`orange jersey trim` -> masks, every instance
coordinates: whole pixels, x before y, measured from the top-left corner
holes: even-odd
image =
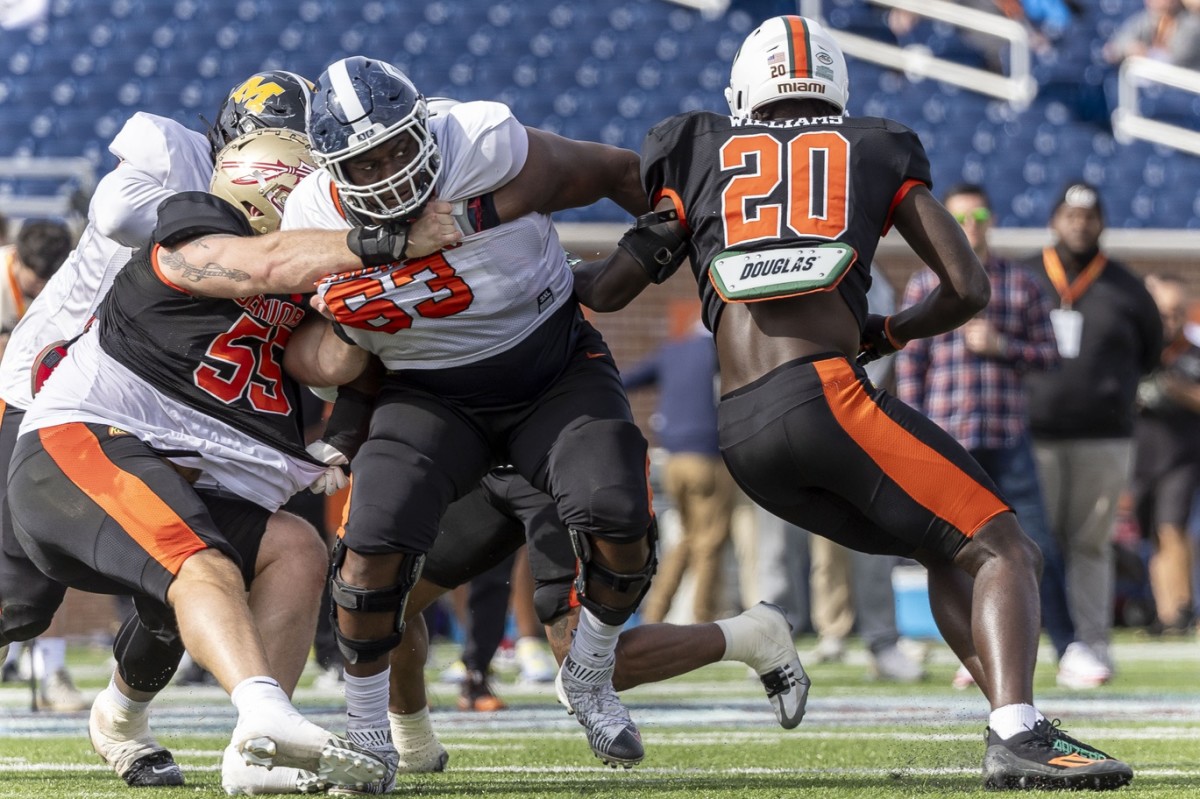
[[[333,182],[331,177],[330,186],[330,196],[336,210],[342,218],[348,220],[348,217],[344,207],[340,199],[340,195],[336,183]]]
[[[925,182],[915,179],[908,179],[903,183],[894,196],[890,204],[886,219],[880,235],[881,237],[887,234],[892,227],[893,215],[898,206],[912,189],[918,185],[925,186]]]
[[[179,292],[192,297],[192,293],[179,286],[167,278],[161,270],[159,263],[159,255],[162,245],[156,244],[153,248],[150,257],[150,262],[156,276],[167,286]]]
[[[38,435],[45,451],[70,480],[111,517],[157,562],[172,575],[176,575],[185,560],[208,546],[171,507],[137,476],[120,468],[107,456],[95,435],[83,423],[69,423],[39,430]]]
[[[165,569],[176,576],[187,558],[209,547],[184,520],[139,477],[120,468],[106,455],[94,433],[80,422],[72,422],[54,427],[44,427],[37,432],[43,448],[68,478],[117,523]]]
[[[687,220],[686,214],[683,202],[679,195],[673,189],[667,188],[663,188],[654,195],[653,200],[652,207],[656,208],[663,198],[670,200],[678,216],[678,221],[684,228],[686,232],[690,234],[691,230]]]
[[[916,502],[970,537],[994,517],[1010,510],[998,497],[964,473],[961,469],[889,417],[867,394],[849,364],[842,360],[824,360],[813,364],[822,380],[829,407],[842,428],[873,461]]]

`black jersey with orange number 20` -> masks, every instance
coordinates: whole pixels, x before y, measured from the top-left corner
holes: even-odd
[[[902,124],[882,118],[837,116],[769,121],[738,119],[707,112],[690,112],[667,119],[650,130],[642,148],[642,180],[652,204],[669,197],[691,234],[690,260],[701,290],[707,324],[714,329],[724,302],[708,278],[708,267],[713,258],[728,250],[749,251],[837,241],[854,249],[857,262],[837,287],[860,322],[865,318],[869,268],[880,238],[890,229],[892,211],[914,184],[932,185],[928,160],[917,135]]]

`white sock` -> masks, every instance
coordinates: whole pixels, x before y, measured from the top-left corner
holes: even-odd
[[[401,743],[414,740],[423,742],[434,735],[428,707],[414,713],[408,714],[403,714],[388,712],[387,717],[393,736],[399,749]]]
[[[1011,704],[993,710],[989,717],[989,725],[992,731],[1003,740],[1023,732],[1030,730],[1044,717],[1034,706],[1027,704]]]
[[[582,665],[592,668],[606,668],[612,665],[615,657],[615,648],[623,625],[612,625],[604,623],[595,617],[587,608],[581,610],[578,626],[569,653],[574,660]]]
[[[230,695],[231,701],[238,710],[240,716],[253,716],[253,711],[265,703],[281,703],[293,712],[296,712],[289,699],[276,680],[268,676],[255,676],[244,680],[234,687]]]
[[[347,711],[347,737],[353,742],[372,748],[383,748],[391,745],[391,736],[388,721],[388,703],[390,667],[385,667],[381,673],[365,677],[357,677],[346,673],[345,692]]]
[[[732,661],[745,662],[753,650],[757,627],[754,622],[739,615],[734,617],[719,620],[715,622],[724,635],[726,645],[724,654],[720,657],[722,661]]]
[[[116,705],[123,713],[125,717],[144,714],[150,705],[150,701],[136,701],[122,693],[116,683],[114,674],[105,690],[112,703]]]
[[[15,664],[20,657],[24,647],[24,642],[11,642],[4,663],[4,664],[13,663]]]
[[[34,649],[34,660],[33,667],[35,676],[41,680],[65,667],[66,639],[61,637],[40,637],[36,642]]]

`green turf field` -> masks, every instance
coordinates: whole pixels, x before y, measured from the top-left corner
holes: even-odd
[[[452,756],[446,773],[401,778],[395,793],[408,796],[585,797],[829,797],[953,797],[983,794],[979,774],[986,706],[977,692],[958,692],[948,687],[954,668],[947,649],[935,644],[929,661],[930,679],[916,686],[894,687],[867,679],[864,653],[852,651],[848,664],[809,667],[814,685],[805,722],[796,731],[779,730],[758,686],[741,666],[723,663],[669,683],[627,691],[626,699],[643,732],[648,757],[630,772],[609,770],[591,756],[580,727],[554,703],[551,686],[525,686],[499,679],[497,689],[512,707],[495,714],[466,714],[454,710],[455,687],[431,683],[434,723]],[[1053,666],[1047,661],[1039,670],[1040,707],[1075,735],[1133,764],[1137,777],[1121,794],[1132,797],[1200,797],[1200,643],[1144,642],[1127,636],[1115,650],[1120,671],[1112,686],[1078,694],[1053,687]],[[29,713],[26,687],[0,687],[0,797],[128,797],[131,790],[96,759],[86,740],[86,714]],[[220,689],[171,687],[160,698],[154,719],[160,740],[174,751],[188,778],[186,788],[153,790],[163,797],[222,796],[217,762],[234,720],[233,709]],[[339,692],[312,687],[307,678],[296,699],[315,719],[337,730],[342,725]],[[86,693],[100,689],[109,665],[102,649],[75,648],[69,662]],[[438,667],[452,657],[452,649],[438,647]]]

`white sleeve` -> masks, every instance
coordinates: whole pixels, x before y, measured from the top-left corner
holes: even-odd
[[[307,229],[325,229],[329,230],[346,229],[352,226],[340,213],[332,198],[331,179],[327,171],[321,169],[311,173],[303,179],[290,194],[285,205],[280,230]]]
[[[528,153],[528,133],[507,107],[501,103],[479,101],[462,103],[430,121],[442,155],[443,172],[438,181],[438,197],[449,202],[472,198],[496,189],[511,181],[524,167]]]
[[[117,168],[101,179],[90,203],[89,212],[90,220],[102,235],[128,247],[141,247],[148,240],[156,223],[158,206],[164,198],[181,191],[207,190],[212,170],[209,146],[204,136],[169,119],[139,112],[129,119],[108,147],[121,161]]]

